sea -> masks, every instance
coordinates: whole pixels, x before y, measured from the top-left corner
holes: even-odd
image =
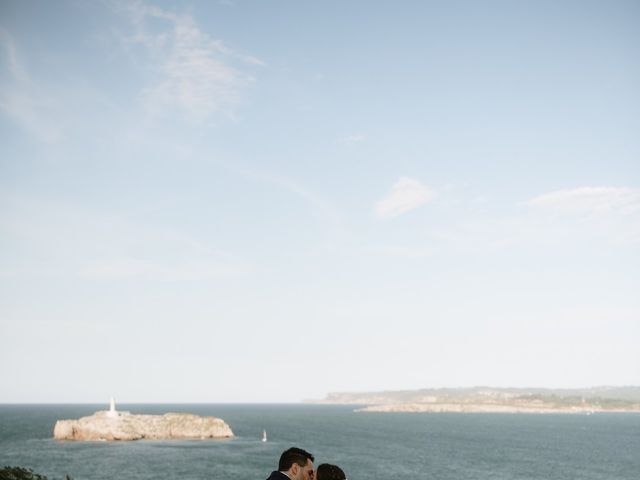
[[[236,436],[225,440],[98,442],[55,441],[51,436],[56,419],[74,419],[107,409],[106,405],[6,405],[0,405],[0,465],[28,467],[52,480],[61,480],[66,474],[77,480],[264,480],[276,466],[281,452],[292,446],[304,448],[315,455],[315,464],[332,463],[342,466],[349,480],[417,479],[472,480],[559,479],[640,480],[640,414],[613,413],[577,414],[414,413],[356,413],[353,406],[295,404],[269,405],[183,404],[176,405],[144,404],[118,405],[119,410],[149,414],[184,412],[220,417],[230,425]],[[267,432],[268,442],[261,442],[263,429]]]

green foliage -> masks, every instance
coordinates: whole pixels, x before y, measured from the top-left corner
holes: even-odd
[[[0,468],[0,480],[48,480],[46,476],[35,473],[29,468],[4,466],[6,467]],[[72,478],[67,475],[66,474],[63,480],[73,480]]]

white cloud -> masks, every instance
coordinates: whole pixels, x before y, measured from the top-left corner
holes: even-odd
[[[244,65],[265,65],[262,61],[252,56],[241,54],[226,46],[222,41],[211,38],[208,34],[200,30],[195,21],[190,15],[182,15],[140,3],[130,4],[128,10],[137,32],[129,40],[145,46],[152,59],[156,77],[155,81],[142,92],[143,101],[148,111],[156,115],[167,109],[185,113],[192,119],[203,120],[214,113],[221,112],[231,115],[234,106],[242,102],[244,89],[254,81],[253,77],[231,64],[235,62]],[[163,27],[158,32],[158,23]]]
[[[435,198],[435,192],[422,184],[417,180],[405,177],[401,177],[393,186],[388,195],[378,202],[375,207],[375,213],[378,218],[385,219],[395,217],[405,213],[427,203]]]
[[[526,206],[556,211],[563,213],[579,213],[596,214],[617,213],[628,214],[640,211],[640,189],[625,187],[581,187],[577,188],[557,190],[540,195],[526,202]]]

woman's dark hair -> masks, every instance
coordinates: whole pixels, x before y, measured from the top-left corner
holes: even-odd
[[[316,476],[316,480],[346,480],[346,476],[343,470],[339,467],[335,465],[329,464],[322,464],[317,467]]]

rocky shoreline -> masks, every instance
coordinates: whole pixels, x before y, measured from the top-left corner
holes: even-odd
[[[222,419],[214,417],[204,417],[192,414],[180,413],[167,413],[163,415],[134,415],[129,412],[99,411],[92,415],[75,420],[57,420],[54,429],[54,438],[58,440],[103,441],[126,441],[144,439],[164,440],[175,439],[213,439],[230,438],[234,436],[230,427]]]

